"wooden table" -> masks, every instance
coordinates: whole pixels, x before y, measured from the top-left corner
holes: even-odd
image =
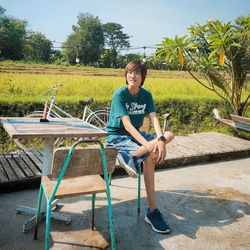
[[[106,136],[106,132],[94,126],[79,119],[75,118],[50,118],[48,122],[40,122],[40,118],[16,117],[0,117],[0,122],[4,129],[5,129],[12,139],[21,139],[44,138],[44,144],[42,168],[42,175],[49,175],[51,171],[52,155],[53,155],[54,143],[58,138],[97,138]],[[17,204],[16,209],[17,212],[23,212],[29,214],[36,215],[36,209],[23,206]],[[65,221],[69,223],[71,219],[69,215],[64,215],[56,212],[52,212],[51,216],[56,219]],[[33,216],[28,222],[23,225],[23,232],[27,232],[33,225],[37,216]],[[42,212],[46,212],[46,203],[43,198],[42,205]]]

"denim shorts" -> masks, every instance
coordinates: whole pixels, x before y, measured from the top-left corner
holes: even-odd
[[[132,152],[139,148],[142,145],[136,141],[132,136],[126,135],[121,135],[123,136],[118,136],[112,139],[111,141],[107,143],[107,146],[112,146],[118,149],[118,153],[126,154],[130,157],[132,156]],[[141,166],[141,164],[149,155],[147,152],[146,154],[140,157],[134,157],[136,167]],[[148,141],[150,141],[156,138],[156,134],[147,134],[145,131],[141,131],[140,134]]]

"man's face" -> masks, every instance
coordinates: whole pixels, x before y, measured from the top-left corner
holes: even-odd
[[[142,80],[142,76],[140,70],[129,70],[126,76],[126,79],[129,86],[140,87],[141,85]]]

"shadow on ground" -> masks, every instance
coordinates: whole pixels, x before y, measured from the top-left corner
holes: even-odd
[[[250,214],[249,196],[227,189],[211,189],[203,192],[195,190],[162,190],[157,192],[157,198],[161,211],[171,227],[172,232],[167,235],[154,233],[149,225],[144,222],[144,211],[137,217],[137,199],[128,200],[129,194],[136,193],[136,188],[131,188],[120,185],[113,185],[114,192],[113,199],[113,214],[116,239],[117,249],[166,249],[167,241],[173,237],[182,236],[195,240],[197,238],[197,234],[201,228],[208,228],[211,236],[215,234],[218,238],[221,233],[214,233],[212,228],[218,228],[235,223],[244,217]],[[96,204],[96,231],[90,230],[91,212],[91,196],[75,198],[69,198],[62,200],[64,206],[60,209],[72,216],[72,221],[70,225],[53,220],[51,227],[51,243],[52,249],[107,249],[110,240],[106,197],[98,194]],[[26,234],[21,233],[21,224],[27,220],[28,215],[15,215],[13,202],[22,203],[23,200],[22,195],[29,195],[32,201],[30,205],[35,205],[37,197],[37,190],[19,192],[16,200],[11,199],[14,194],[4,194],[0,196],[1,222],[2,227],[0,236],[1,250],[14,249],[43,249],[44,245],[44,235],[45,225],[44,221],[39,228],[39,237],[38,241],[33,241],[33,231]],[[145,198],[141,198],[141,205],[144,210],[147,206]],[[228,235],[221,235],[221,240],[229,241]],[[239,232],[235,231],[235,238]]]

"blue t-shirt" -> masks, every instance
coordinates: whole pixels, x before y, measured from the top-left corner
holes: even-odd
[[[121,117],[127,115],[130,117],[131,122],[134,127],[138,129],[142,126],[144,117],[145,115],[156,111],[155,110],[152,94],[149,91],[142,87],[139,90],[136,96],[131,95],[127,87],[128,86],[123,86],[116,91],[112,97],[112,101],[110,113],[109,120],[106,127],[106,131],[108,132],[108,136],[106,138],[107,142],[109,142],[115,137],[122,135],[127,135],[129,134],[125,129],[121,120]]]

